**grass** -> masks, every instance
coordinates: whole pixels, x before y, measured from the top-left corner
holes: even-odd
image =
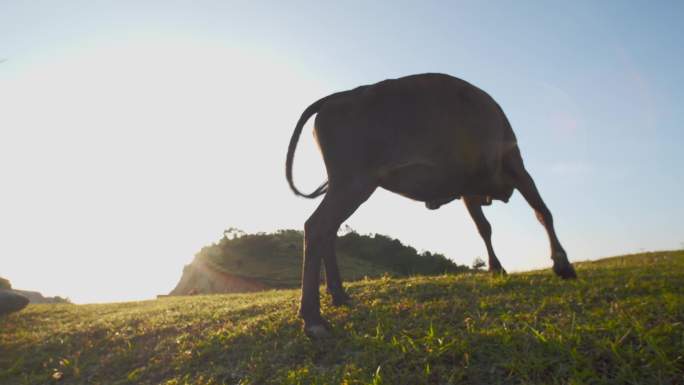
[[[269,291],[260,293],[167,298],[151,301],[97,305],[32,305],[21,312],[0,319],[0,384],[483,384],[684,384],[684,250],[625,256],[575,264],[580,279],[571,282],[558,280],[545,270],[495,277],[484,274],[471,274],[360,281],[347,285],[353,298],[353,307],[331,308],[329,298],[323,299],[323,312],[333,324],[335,338],[312,343],[303,335],[297,315],[298,290]]]

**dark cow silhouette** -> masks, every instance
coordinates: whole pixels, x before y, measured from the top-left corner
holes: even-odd
[[[555,234],[552,217],[524,166],[514,133],[502,109],[487,93],[463,80],[445,74],[421,74],[383,81],[330,95],[315,102],[304,111],[296,126],[289,145],[286,163],[286,177],[294,193],[310,199],[325,194],[321,203],[305,224],[305,243],[300,314],[304,320],[304,329],[308,336],[320,337],[328,334],[328,324],[320,314],[319,279],[322,259],[325,264],[327,288],[335,305],[345,304],[349,298],[343,288],[334,250],[334,244],[338,227],[379,187],[425,203],[430,210],[462,197],[486,245],[489,258],[489,269],[494,272],[505,273],[491,246],[491,228],[480,207],[489,204],[494,199],[506,202],[517,188],[534,210],[538,219],[545,228],[549,238],[554,272],[562,278],[575,278],[576,274]],[[304,125],[309,118],[316,113],[314,133],[325,163],[329,180],[310,194],[301,193],[294,185],[292,177],[292,164],[297,143]]]

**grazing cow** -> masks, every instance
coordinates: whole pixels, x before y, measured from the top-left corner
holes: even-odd
[[[313,198],[326,194],[323,200],[305,224],[305,244],[300,311],[306,334],[312,337],[328,336],[329,325],[320,314],[319,281],[321,261],[325,262],[326,284],[334,305],[344,304],[349,298],[343,288],[334,250],[334,244],[338,227],[379,187],[425,203],[429,209],[436,209],[452,200],[462,198],[486,245],[490,271],[505,273],[491,246],[491,228],[480,207],[489,204],[494,199],[506,202],[517,188],[533,209],[548,235],[554,272],[562,278],[575,278],[576,274],[555,234],[552,217],[524,166],[514,133],[502,109],[488,94],[465,81],[443,74],[419,74],[363,86],[324,97],[306,108],[296,126],[289,145],[286,163],[286,177],[291,188],[298,196]],[[316,113],[314,133],[325,163],[328,180],[310,194],[301,193],[293,184],[292,169],[295,149],[304,124]]]

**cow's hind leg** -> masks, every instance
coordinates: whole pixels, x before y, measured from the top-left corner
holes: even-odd
[[[519,152],[516,152],[511,162],[507,164],[514,180],[514,185],[521,193],[528,203],[535,211],[536,216],[539,221],[545,228],[549,239],[551,252],[551,257],[553,261],[553,271],[563,279],[576,278],[576,272],[568,260],[567,255],[557,238],[553,224],[552,214],[543,201],[532,178],[525,169],[521,158]]]
[[[300,309],[300,314],[304,321],[304,330],[307,335],[313,338],[324,337],[328,335],[328,324],[320,313],[319,282],[321,263],[322,258],[334,250],[334,244],[337,231],[342,223],[372,194],[376,186],[368,181],[359,178],[352,180],[344,181],[338,180],[330,181],[329,190],[321,203],[305,224],[305,241],[304,262],[302,280],[302,293]],[[334,255],[326,257],[326,270],[330,272],[333,281],[327,284],[332,285],[333,298],[335,302],[335,296],[344,293],[336,261]]]
[[[482,210],[481,197],[463,196],[464,202],[468,211],[476,225],[479,233],[484,241],[487,249],[489,264],[488,262],[490,272],[500,274],[506,274],[506,271],[504,270],[494,252],[491,240],[492,231],[491,227]]]
[[[339,306],[346,305],[350,299],[343,287],[341,275],[339,271],[334,244],[336,243],[334,242],[328,244],[329,249],[323,253],[323,260],[325,268],[326,282],[327,290],[332,299],[332,304],[335,306]]]

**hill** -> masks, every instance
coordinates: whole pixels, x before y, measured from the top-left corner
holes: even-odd
[[[203,248],[196,254],[192,263],[184,267],[180,281],[170,294],[177,295],[222,293],[258,291],[273,288],[295,288],[300,286],[303,246],[303,232],[294,230],[282,230],[272,233],[245,234],[236,229],[229,229],[218,242]],[[406,277],[412,275],[435,275],[439,274],[465,272],[471,270],[466,266],[457,265],[442,255],[428,252],[419,253],[412,247],[404,245],[398,240],[380,234],[370,235],[362,235],[350,230],[344,235],[337,238],[336,249],[341,275],[346,282],[388,275],[395,277]]]
[[[331,308],[328,297],[322,301],[324,314],[333,324],[335,338],[312,343],[303,334],[296,314],[298,290],[275,290],[256,293],[165,298],[151,301],[97,305],[31,305],[23,311],[0,319],[0,384],[42,384],[59,381],[63,384],[556,384],[684,384],[684,250],[633,255],[575,264],[580,279],[562,282],[546,270],[493,277],[485,273],[363,280],[348,285],[354,306],[346,308]]]
[[[9,290],[22,295],[29,299],[30,303],[40,304],[45,303],[70,303],[70,299],[57,296],[51,297],[47,297],[43,296],[40,292],[33,291],[21,290],[13,288],[9,280],[0,276],[0,290]]]

